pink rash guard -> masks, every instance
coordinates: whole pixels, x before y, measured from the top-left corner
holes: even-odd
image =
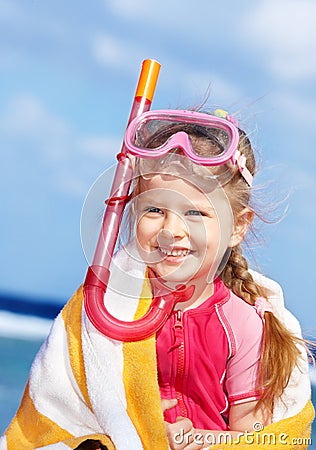
[[[228,415],[230,405],[256,400],[260,398],[261,392],[257,387],[258,374],[262,343],[263,323],[255,309],[230,291],[218,277],[214,282],[214,294],[202,304],[196,308],[184,311],[175,310],[157,336],[156,346],[157,350],[158,376],[161,398],[178,400],[177,406],[165,412],[165,420],[171,423],[175,422],[177,416],[189,417],[194,427],[209,430],[227,430]]]

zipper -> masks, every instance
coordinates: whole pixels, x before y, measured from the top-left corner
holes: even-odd
[[[175,318],[173,327],[175,340],[172,349],[176,349],[176,356],[177,364],[175,384],[176,394],[176,398],[178,402],[178,406],[181,412],[181,416],[187,417],[187,409],[184,403],[183,393],[183,380],[185,363],[184,340],[183,314],[183,313],[180,309],[175,312]]]

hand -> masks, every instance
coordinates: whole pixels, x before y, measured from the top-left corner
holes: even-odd
[[[166,432],[170,449],[173,450],[195,450],[203,448],[203,444],[197,444],[194,440],[195,430],[191,421],[187,418],[179,416],[173,424],[165,421]],[[163,412],[176,406],[178,400],[174,399],[171,400],[163,399],[161,401]]]

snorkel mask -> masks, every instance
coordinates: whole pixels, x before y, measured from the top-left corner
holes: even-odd
[[[246,166],[246,159],[238,150],[239,135],[237,125],[229,120],[229,116],[218,117],[222,112],[215,116],[193,111],[179,111],[173,110],[149,111],[151,104],[161,64],[153,60],[144,60],[121,152],[117,156],[118,161],[109,198],[106,202],[106,207],[96,248],[92,263],[88,269],[84,285],[84,304],[88,318],[99,331],[110,338],[122,341],[136,341],[148,338],[154,334],[163,326],[177,303],[189,300],[193,294],[194,286],[187,287],[180,285],[173,291],[167,290],[160,295],[155,296],[147,313],[139,319],[129,322],[123,321],[111,315],[104,304],[104,295],[107,289],[110,276],[110,267],[116,244],[125,207],[130,198],[129,190],[134,176],[134,170],[132,161],[135,156],[141,170],[141,174],[150,173],[150,163],[154,161],[165,165],[178,164],[179,158],[173,156],[181,151],[186,156],[181,158],[186,166],[190,164],[201,169],[218,166],[236,166],[249,185],[252,183],[252,176]],[[197,151],[191,138],[190,126],[196,129],[198,134],[208,139],[208,151],[205,155]],[[165,140],[160,138],[166,127],[173,132]],[[151,140],[151,136],[160,136],[159,145]],[[149,277],[154,277],[154,273],[149,273]]]
[[[253,179],[252,175],[246,166],[246,157],[238,151],[239,136],[237,122],[222,110],[217,110],[214,115],[187,110],[159,110],[145,112],[133,120],[128,127],[124,139],[124,143],[130,154],[145,159],[161,159],[175,150],[182,151],[187,158],[197,165],[209,167],[221,166],[230,162],[234,166],[236,165],[247,183],[251,186]],[[207,152],[201,152],[192,142],[189,133],[207,140]],[[157,145],[151,140],[151,136],[161,139],[167,129],[171,137],[167,135],[163,144]]]

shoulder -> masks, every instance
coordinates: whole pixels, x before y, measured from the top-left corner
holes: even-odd
[[[227,328],[229,331],[229,338],[233,343],[232,347],[237,352],[242,346],[257,345],[261,343],[263,332],[263,321],[257,313],[254,307],[250,305],[232,292],[230,292],[230,299],[222,307],[222,313],[227,323]]]
[[[256,324],[262,322],[261,318],[257,313],[254,307],[246,302],[241,298],[236,295],[230,290],[230,297],[228,301],[223,305],[223,311],[227,318],[230,322],[232,326],[239,326],[249,321]]]

